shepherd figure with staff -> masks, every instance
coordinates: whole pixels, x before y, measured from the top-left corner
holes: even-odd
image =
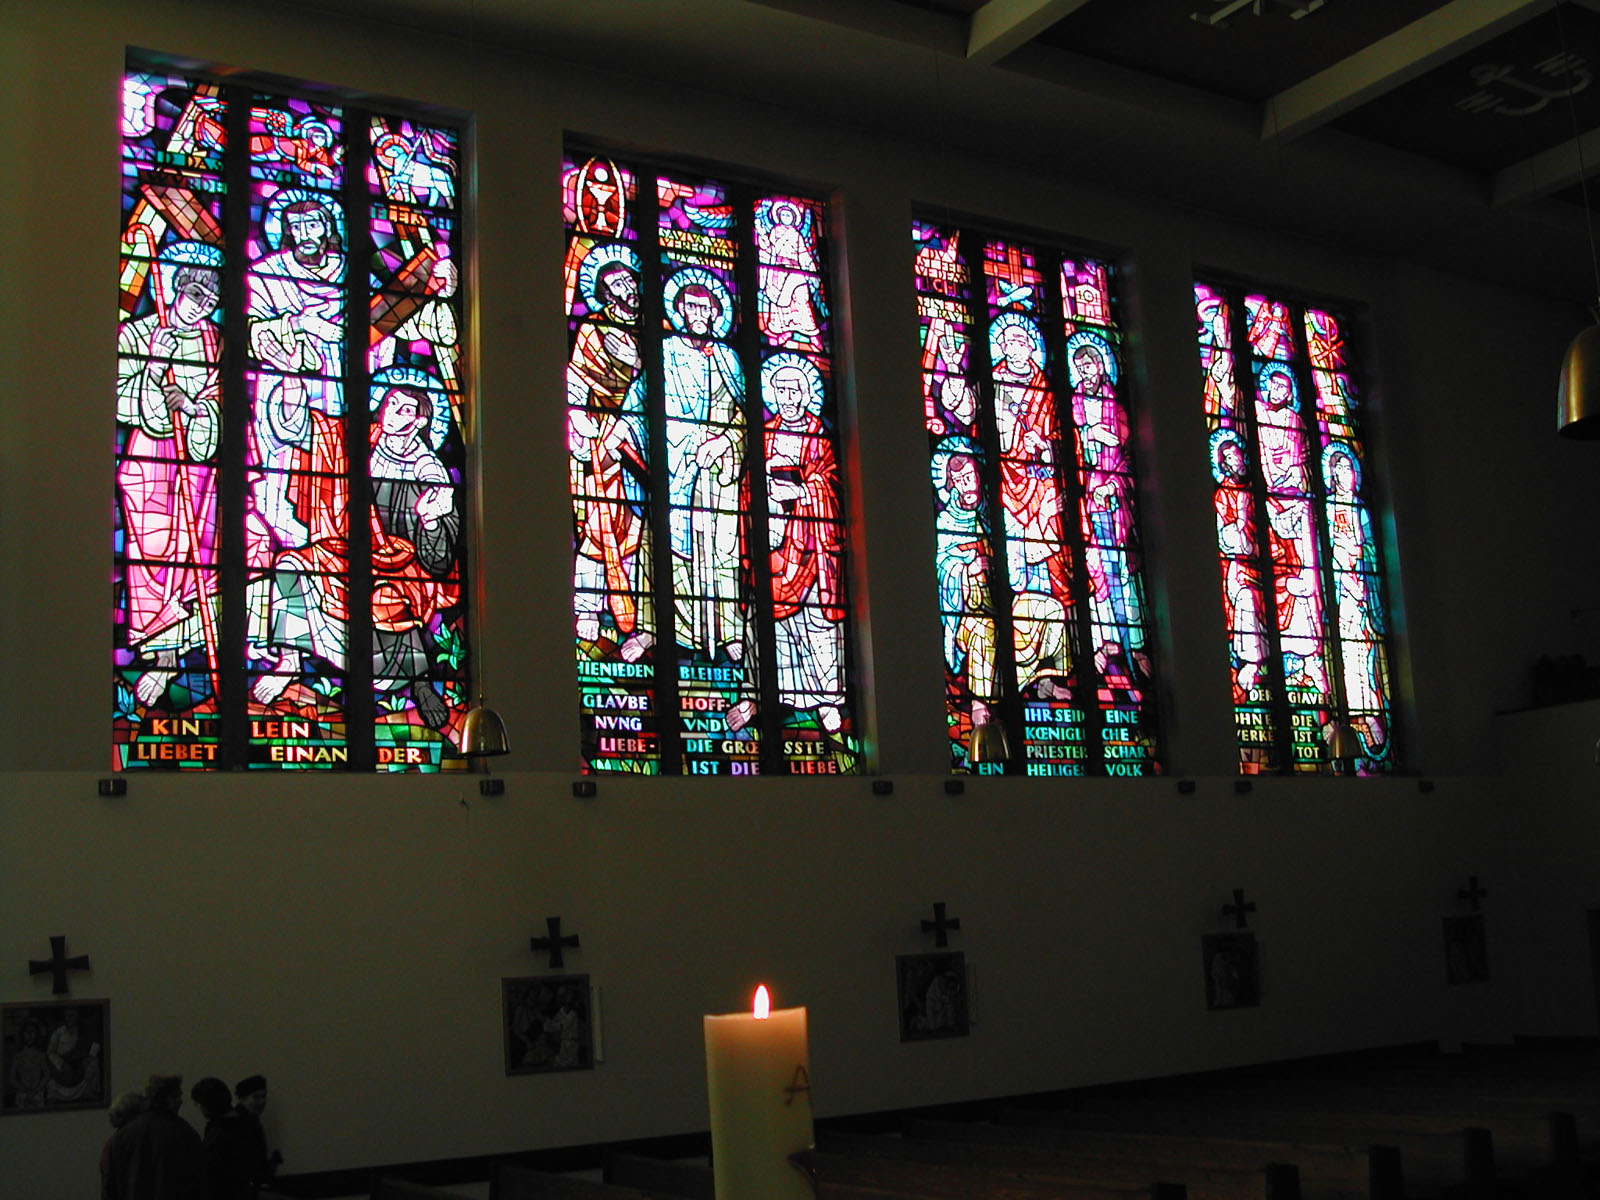
[[[217,529],[215,459],[221,432],[219,365],[222,333],[214,318],[220,292],[221,250],[200,241],[179,241],[163,249],[149,271],[154,311],[124,322],[119,332],[118,422],[124,439],[117,479],[125,558],[123,609],[127,641],[144,668],[134,686],[137,702],[148,707],[161,701],[184,659],[197,648],[205,651],[211,693],[215,695],[217,663],[216,597]],[[156,237],[147,225],[131,227],[127,240],[156,258]]]

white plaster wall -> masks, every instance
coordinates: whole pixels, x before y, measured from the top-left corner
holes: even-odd
[[[694,1131],[706,1125],[699,1015],[740,1008],[758,980],[810,1008],[816,1108],[823,1115],[894,1108],[1433,1038],[1500,1039],[1511,1027],[1512,984],[1447,989],[1438,921],[1469,871],[1500,880],[1484,787],[1450,779],[1424,797],[1411,782],[1264,781],[1247,797],[1215,778],[1183,798],[1169,780],[1138,786],[973,783],[964,797],[946,797],[936,776],[901,777],[892,797],[875,797],[864,779],[819,793],[804,781],[766,781],[758,795],[733,783],[602,782],[595,800],[573,800],[565,778],[511,773],[504,797],[484,801],[470,779],[232,780],[224,796],[209,779],[134,780],[125,799],[98,799],[92,773],[17,773],[3,777],[0,963],[12,964],[3,999],[44,998],[49,979],[26,982],[17,968],[58,932],[93,960],[73,994],[112,999],[111,1068],[118,1091],[158,1069],[235,1078],[260,1069],[272,1080],[268,1127],[296,1172]],[[500,977],[542,972],[526,943],[554,913],[583,940],[567,963],[602,985],[605,1062],[591,1073],[507,1078],[501,1073]],[[938,899],[963,923],[952,939],[977,970],[978,1025],[966,1041],[900,1045],[892,957],[929,947],[916,925]],[[80,1197],[93,1184],[104,1111],[8,1118],[0,1124],[0,1195]],[[1206,1013],[1198,935],[1224,928],[1219,909],[1237,885],[1257,901],[1265,993],[1260,1009]]]

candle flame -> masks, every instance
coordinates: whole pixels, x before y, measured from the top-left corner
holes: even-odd
[[[770,1012],[770,999],[768,990],[765,985],[759,985],[754,996],[753,1012],[756,1019],[768,1019]]]

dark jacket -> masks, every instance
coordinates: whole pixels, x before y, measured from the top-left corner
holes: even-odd
[[[104,1182],[105,1200],[212,1200],[204,1177],[201,1138],[182,1117],[163,1108],[150,1108],[113,1134],[107,1149],[107,1170]]]

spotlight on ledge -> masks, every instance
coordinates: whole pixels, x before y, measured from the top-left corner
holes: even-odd
[[[1562,436],[1576,440],[1600,440],[1600,323],[1581,331],[1569,346],[1562,367],[1558,392],[1558,431]]]
[[[469,710],[463,723],[461,743],[461,750],[464,755],[471,757],[497,756],[509,753],[509,742],[503,720],[496,711],[485,706],[481,694],[475,707]]]

